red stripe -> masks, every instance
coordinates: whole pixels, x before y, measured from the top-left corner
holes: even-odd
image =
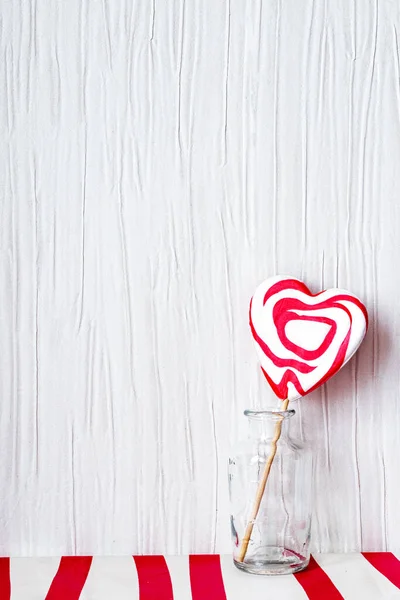
[[[249,323],[253,337],[260,347],[266,356],[278,367],[291,367],[297,370],[301,373],[309,373],[315,370],[316,367],[308,365],[303,362],[293,359],[286,358],[282,359],[277,356],[271,351],[269,347],[256,332],[252,318],[252,306],[253,298],[250,302],[249,313]]]
[[[393,584],[400,589],[400,562],[391,552],[362,552],[363,555],[370,563],[374,567]]]
[[[281,400],[286,400],[288,396],[288,382],[293,383],[298,393],[303,396],[307,393],[302,387],[295,373],[289,369],[286,370],[280,382],[276,384],[269,376],[261,365],[261,369],[265,377],[275,393]]]
[[[156,555],[152,556],[133,556],[136,565],[138,576],[140,596],[140,600],[173,600],[173,593],[171,580],[167,564],[163,556]]]
[[[0,557],[0,600],[9,600],[11,597],[11,592],[10,569],[10,559],[5,557]]]
[[[317,563],[312,556],[308,568],[304,571],[293,574],[303,588],[310,600],[343,600],[343,596],[339,592],[331,580],[323,570]]]
[[[192,596],[192,600],[227,600],[222,575],[219,555],[190,555],[189,560],[190,577]]]
[[[302,281],[294,279],[285,279],[277,282],[268,289],[264,297],[263,304],[264,306],[268,299],[274,295],[286,289],[294,289],[304,293],[312,298],[315,298],[331,290],[323,290],[316,294],[312,294]],[[346,293],[332,297],[336,301],[343,301],[343,300],[352,302],[358,306],[365,316],[367,330],[368,328],[368,313],[365,306],[356,296]],[[318,307],[321,308],[327,307],[326,304],[331,300],[328,300],[319,304]]]
[[[271,286],[267,291],[264,297],[263,304],[265,305],[268,299],[274,295],[286,289],[294,289],[299,291],[309,296],[313,296],[310,291],[304,283],[298,280],[294,279],[284,279],[280,280]]]
[[[273,308],[272,315],[275,326],[280,340],[283,346],[304,360],[309,361],[320,358],[327,350],[335,337],[337,330],[337,324],[333,319],[325,317],[300,315],[295,312],[297,310],[314,311],[314,308],[295,299],[287,298],[278,301]],[[312,350],[308,350],[290,341],[286,334],[286,327],[289,322],[298,320],[319,323],[323,323],[329,326],[329,330],[323,341],[317,349]]]
[[[78,600],[83,588],[89,572],[92,560],[91,556],[74,557],[70,556],[66,557],[62,557],[60,563],[58,570],[53,580],[49,590],[46,596],[46,600]]]

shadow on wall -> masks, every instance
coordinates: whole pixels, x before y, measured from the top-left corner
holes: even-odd
[[[329,404],[329,409],[335,409],[331,412],[345,412],[348,416],[353,409],[353,400],[356,395],[358,409],[362,410],[365,405],[364,399],[370,398],[371,387],[375,388],[377,396],[384,395],[379,393],[379,384],[383,377],[385,366],[393,348],[393,334],[390,328],[382,324],[378,320],[370,321],[366,336],[357,352],[348,363],[325,384],[306,397],[300,400],[302,404],[307,405],[307,410],[313,410],[313,407],[321,407],[324,402]],[[304,425],[306,425],[308,420],[304,406],[302,413]]]
[[[380,488],[383,467],[380,462],[371,461],[371,457],[382,444],[382,428],[378,422],[381,412],[380,401],[384,394],[380,387],[384,380],[384,373],[394,346],[393,331],[376,320],[371,322],[366,337],[355,356],[324,386],[300,401],[300,428],[304,437],[313,448],[315,463],[315,509],[313,523],[313,551],[324,552],[335,550],[344,552],[370,550],[368,539],[375,539],[374,526],[370,518],[370,506],[380,506],[382,493]],[[371,429],[376,428],[377,435],[371,439]],[[361,416],[371,415],[366,419]]]

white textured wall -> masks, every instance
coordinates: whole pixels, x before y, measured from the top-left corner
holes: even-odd
[[[302,431],[317,449],[314,548],[322,551],[399,548],[400,446],[399,370],[400,89],[400,5],[394,1],[202,0],[1,0],[0,47],[1,110],[0,241],[0,554],[17,554],[230,551],[225,461],[246,407],[272,399],[259,371],[247,324],[248,300],[258,282],[275,273],[300,276],[313,288],[345,286],[365,300],[373,322],[357,358],[322,390],[301,402]]]

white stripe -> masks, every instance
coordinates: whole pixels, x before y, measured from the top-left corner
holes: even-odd
[[[269,598],[279,598],[279,600],[307,600],[307,596],[303,589],[293,575],[265,576],[247,574],[240,571],[234,565],[231,556],[221,556],[221,566],[227,600],[244,600],[254,598],[266,599]]]
[[[11,558],[10,563],[11,595],[11,600],[42,600],[45,598],[60,564],[60,557],[54,557],[52,558]]]
[[[189,558],[186,556],[173,556],[167,557],[166,555],[165,559],[169,570],[172,583],[174,600],[192,600],[189,566]]]
[[[132,557],[128,556],[126,557],[93,557],[92,565],[79,600],[110,600],[114,599],[123,600],[139,600],[139,587],[136,566]]]
[[[361,554],[355,553],[348,554],[319,554],[313,555],[318,564],[320,565],[346,600],[388,600],[400,598],[400,590],[390,583],[388,579],[379,573]]]

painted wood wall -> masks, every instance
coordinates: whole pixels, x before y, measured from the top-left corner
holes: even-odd
[[[229,445],[244,428],[243,409],[274,400],[259,371],[247,323],[248,299],[261,279],[276,273],[302,277],[313,290],[334,286],[346,287],[366,301],[371,317],[370,333],[356,358],[329,384],[300,403],[298,418],[304,435],[316,450],[316,494],[313,548],[322,551],[399,549],[400,372],[399,251],[400,209],[400,4],[392,1],[204,0],[0,0],[0,228],[0,554],[230,552],[226,467]]]

